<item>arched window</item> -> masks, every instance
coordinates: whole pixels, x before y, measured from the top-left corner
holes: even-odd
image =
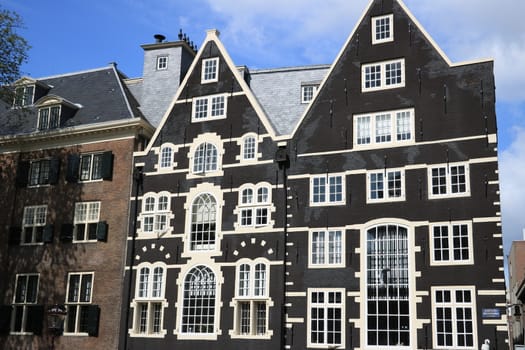
[[[139,270],[135,299],[133,333],[145,336],[159,334],[163,332],[162,328],[164,304],[165,301],[164,296],[164,267],[147,264]]]
[[[218,156],[217,148],[213,144],[209,143],[203,143],[199,145],[194,154],[193,165],[193,173],[203,173],[217,171],[218,169],[218,165],[217,154]]]
[[[244,136],[242,147],[242,160],[252,160],[256,159],[257,145],[256,139],[254,136],[250,135],[245,137]]]
[[[213,250],[215,246],[216,230],[216,206],[217,206],[215,198],[209,194],[200,194],[194,201],[192,205],[191,218],[191,227],[190,250]]]
[[[270,224],[270,205],[271,203],[269,187],[265,184],[261,184],[257,186],[249,185],[242,186],[245,187],[240,191],[239,204],[239,224],[243,227],[253,226],[258,227],[265,226]]]
[[[167,193],[158,194],[150,193],[145,195],[143,202],[142,223],[142,233],[162,233],[167,232],[170,213],[170,199]]]
[[[184,282],[183,303],[181,333],[205,333],[209,334],[214,333],[215,323],[216,284],[215,276],[209,267],[202,266],[196,266],[190,270],[186,276]]]
[[[159,164],[161,169],[164,168],[168,168],[172,167],[173,163],[173,150],[171,146],[163,146],[161,149],[160,156],[160,160]]]

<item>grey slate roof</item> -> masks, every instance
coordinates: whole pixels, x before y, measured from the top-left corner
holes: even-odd
[[[112,66],[92,70],[35,79],[46,84],[51,87],[46,96],[54,95],[73,103],[79,107],[71,118],[64,123],[62,127],[78,126],[134,118],[141,116],[136,101],[128,89],[121,81],[126,78]],[[37,108],[31,107],[20,109],[11,109],[11,103],[0,102],[0,136],[28,134],[38,132],[37,127]]]
[[[301,84],[320,84],[328,72],[330,65],[314,65],[312,66],[307,66],[259,70],[250,70],[250,87],[270,120],[278,135],[286,135],[292,132],[302,115],[308,104],[301,104]]]

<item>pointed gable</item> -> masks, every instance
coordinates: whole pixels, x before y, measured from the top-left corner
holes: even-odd
[[[492,75],[492,61],[468,62],[453,64],[400,0],[372,0],[343,47],[322,84],[316,98],[304,113],[293,134],[299,153],[332,152],[341,152],[345,150],[403,146],[416,142],[470,134],[477,135],[483,130],[482,102],[477,104],[481,119],[464,121],[471,107],[465,103],[467,97],[480,99],[480,89],[484,91],[485,102],[494,99],[494,83]],[[406,136],[394,135],[397,121],[395,117],[383,126],[376,116],[382,112],[394,116],[398,114],[408,113],[403,123],[408,123]],[[383,141],[378,133],[389,133]],[[470,131],[465,129],[469,125],[475,125]],[[360,116],[362,123],[357,130]],[[390,127],[391,131],[379,130]]]

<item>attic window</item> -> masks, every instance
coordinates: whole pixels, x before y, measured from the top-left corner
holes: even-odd
[[[378,90],[396,88],[405,86],[405,60],[403,59],[374,63],[362,65],[362,92],[374,91]]]
[[[167,70],[168,66],[168,57],[166,56],[158,56],[157,59],[157,70]]]
[[[13,105],[16,107],[21,107],[30,105],[33,103],[34,91],[34,86],[32,85],[30,86],[24,86],[16,87],[15,92],[15,96]]]
[[[38,118],[38,130],[44,130],[55,129],[59,127],[60,123],[60,117],[61,107],[59,104],[58,106],[42,107],[39,109]]]
[[[205,83],[216,82],[218,81],[218,73],[219,59],[217,56],[216,58],[206,59],[205,58],[202,62],[202,68],[201,83]]]
[[[393,14],[377,17],[372,18],[372,44],[377,44],[394,41],[393,34]]]
[[[310,84],[308,85],[302,85],[301,88],[301,103],[306,103],[310,102],[313,98],[314,95],[318,88],[318,85]]]

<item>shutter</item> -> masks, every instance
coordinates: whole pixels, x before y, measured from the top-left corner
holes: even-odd
[[[21,237],[22,231],[20,227],[10,227],[9,230],[9,237],[8,244],[11,245],[19,245],[21,241]]]
[[[72,224],[62,224],[61,228],[60,237],[60,241],[64,243],[67,243],[72,242],[73,238],[73,233],[74,225]]]
[[[97,337],[98,335],[99,322],[100,314],[100,309],[98,305],[89,305],[87,311],[87,331],[89,336]]]
[[[80,158],[78,154],[69,154],[67,160],[67,171],[66,178],[67,182],[77,182],[78,180],[80,162]]]
[[[107,242],[108,226],[106,221],[102,221],[97,223],[96,234],[97,240]]]
[[[59,179],[60,165],[60,159],[56,157],[52,157],[50,161],[50,163],[49,184],[53,185],[57,184]]]
[[[43,242],[46,243],[53,243],[54,230],[54,226],[55,225],[49,224],[45,226],[43,230]]]
[[[102,154],[102,162],[101,173],[103,180],[107,180],[111,181],[112,180],[113,170],[113,155],[111,151],[107,151]]]
[[[8,335],[10,331],[11,320],[12,306],[10,305],[0,305],[0,335]]]
[[[18,165],[17,173],[16,178],[16,183],[17,187],[25,187],[28,185],[28,181],[30,165],[29,161],[20,161]]]
[[[33,306],[28,306],[27,317],[26,330],[36,335],[42,335],[43,324],[44,316],[44,305],[31,305]]]

